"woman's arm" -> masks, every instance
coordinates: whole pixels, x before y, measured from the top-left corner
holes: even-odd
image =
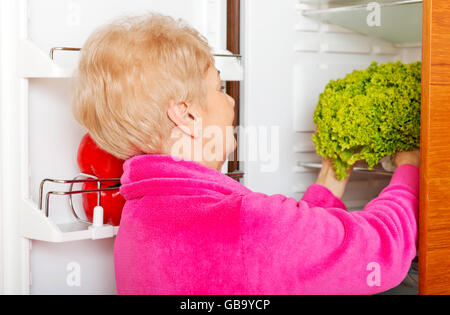
[[[335,172],[332,163],[330,159],[323,159],[323,165],[317,179],[316,183],[310,186],[302,197],[302,201],[307,202],[310,207],[336,208],[345,209],[347,208],[341,199],[343,196],[349,180],[349,177],[341,181],[337,180]]]
[[[310,186],[302,198],[302,200],[308,203],[312,207],[318,207],[316,206],[327,208],[335,207],[345,209],[347,208],[341,200],[344,195],[350,177],[340,181],[336,178],[336,174],[330,159],[326,159],[324,158],[322,162],[323,166],[318,176],[316,183]],[[397,167],[407,164],[417,166],[419,167],[420,163],[420,151],[403,152],[397,153],[394,160]],[[347,173],[351,174],[352,170]]]
[[[416,255],[419,178],[419,168],[413,165],[415,159],[408,159],[408,162],[400,166],[396,171],[389,186],[374,200],[367,205],[364,210],[350,213],[341,209],[316,207],[312,210],[308,203],[279,195],[267,196],[260,194],[251,194],[243,198],[241,220],[243,256],[251,288],[255,293],[276,294],[372,294],[386,291],[401,283],[408,271],[412,260]]]
[[[318,185],[324,186],[333,193],[333,195],[340,199],[344,196],[345,190],[349,181],[350,176],[342,180],[338,180],[331,160],[329,159],[323,159],[322,165],[323,166],[318,176],[316,183]],[[348,173],[350,175],[352,171],[351,169]]]

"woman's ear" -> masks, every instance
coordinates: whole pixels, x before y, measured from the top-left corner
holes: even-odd
[[[184,133],[189,136],[194,138],[197,137],[196,127],[195,124],[197,120],[196,114],[192,110],[192,105],[185,102],[179,102],[171,101],[167,113],[170,120]]]

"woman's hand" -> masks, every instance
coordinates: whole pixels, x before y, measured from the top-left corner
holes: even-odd
[[[322,169],[319,174],[316,184],[323,186],[329,189],[334,195],[340,199],[344,196],[345,190],[350,178],[349,176],[343,180],[339,181],[336,177],[335,171],[332,163],[331,159],[323,159],[323,165]],[[352,168],[348,173],[350,174],[352,172]]]
[[[416,151],[402,152],[400,152],[395,155],[395,159],[394,164],[395,162],[396,167],[399,167],[406,164],[414,165],[418,167],[420,167],[420,152],[421,151],[417,150]]]

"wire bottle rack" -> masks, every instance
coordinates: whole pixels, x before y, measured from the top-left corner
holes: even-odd
[[[39,209],[44,213],[47,218],[50,216],[51,203],[52,197],[59,196],[68,196],[68,202],[73,218],[78,222],[83,223],[91,226],[93,223],[82,218],[79,213],[75,208],[73,200],[73,195],[81,195],[89,193],[97,193],[97,206],[102,206],[101,193],[109,191],[120,191],[120,186],[102,188],[102,185],[109,183],[120,183],[120,178],[112,178],[102,179],[92,175],[81,173],[74,178],[69,180],[53,179],[45,179],[41,181],[39,192]],[[51,183],[61,185],[69,185],[69,190],[51,190],[45,193],[45,187],[47,183]],[[88,183],[97,183],[97,189],[90,189],[74,190],[74,184],[85,184]],[[230,177],[236,180],[243,178],[244,174],[243,172],[235,172],[226,174]]]
[[[120,178],[101,179],[91,175],[81,173],[71,180],[49,179],[45,179],[40,183],[39,198],[39,209],[44,212],[47,219],[50,215],[50,202],[52,196],[68,196],[69,206],[73,216],[76,221],[90,225],[92,224],[92,222],[82,219],[75,209],[72,196],[90,193],[97,193],[97,206],[101,206],[101,193],[108,191],[118,191],[121,187],[112,187],[102,188],[102,184],[116,182],[120,182]],[[44,199],[45,186],[47,183],[51,183],[63,185],[70,185],[68,190],[60,191],[49,191],[46,193]],[[85,184],[88,183],[97,183],[97,189],[73,190],[74,184]]]

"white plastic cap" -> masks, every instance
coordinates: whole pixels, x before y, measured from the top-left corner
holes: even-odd
[[[104,211],[103,207],[99,206],[97,206],[94,208],[93,221],[93,227],[101,227],[105,224],[103,224],[104,218]]]

